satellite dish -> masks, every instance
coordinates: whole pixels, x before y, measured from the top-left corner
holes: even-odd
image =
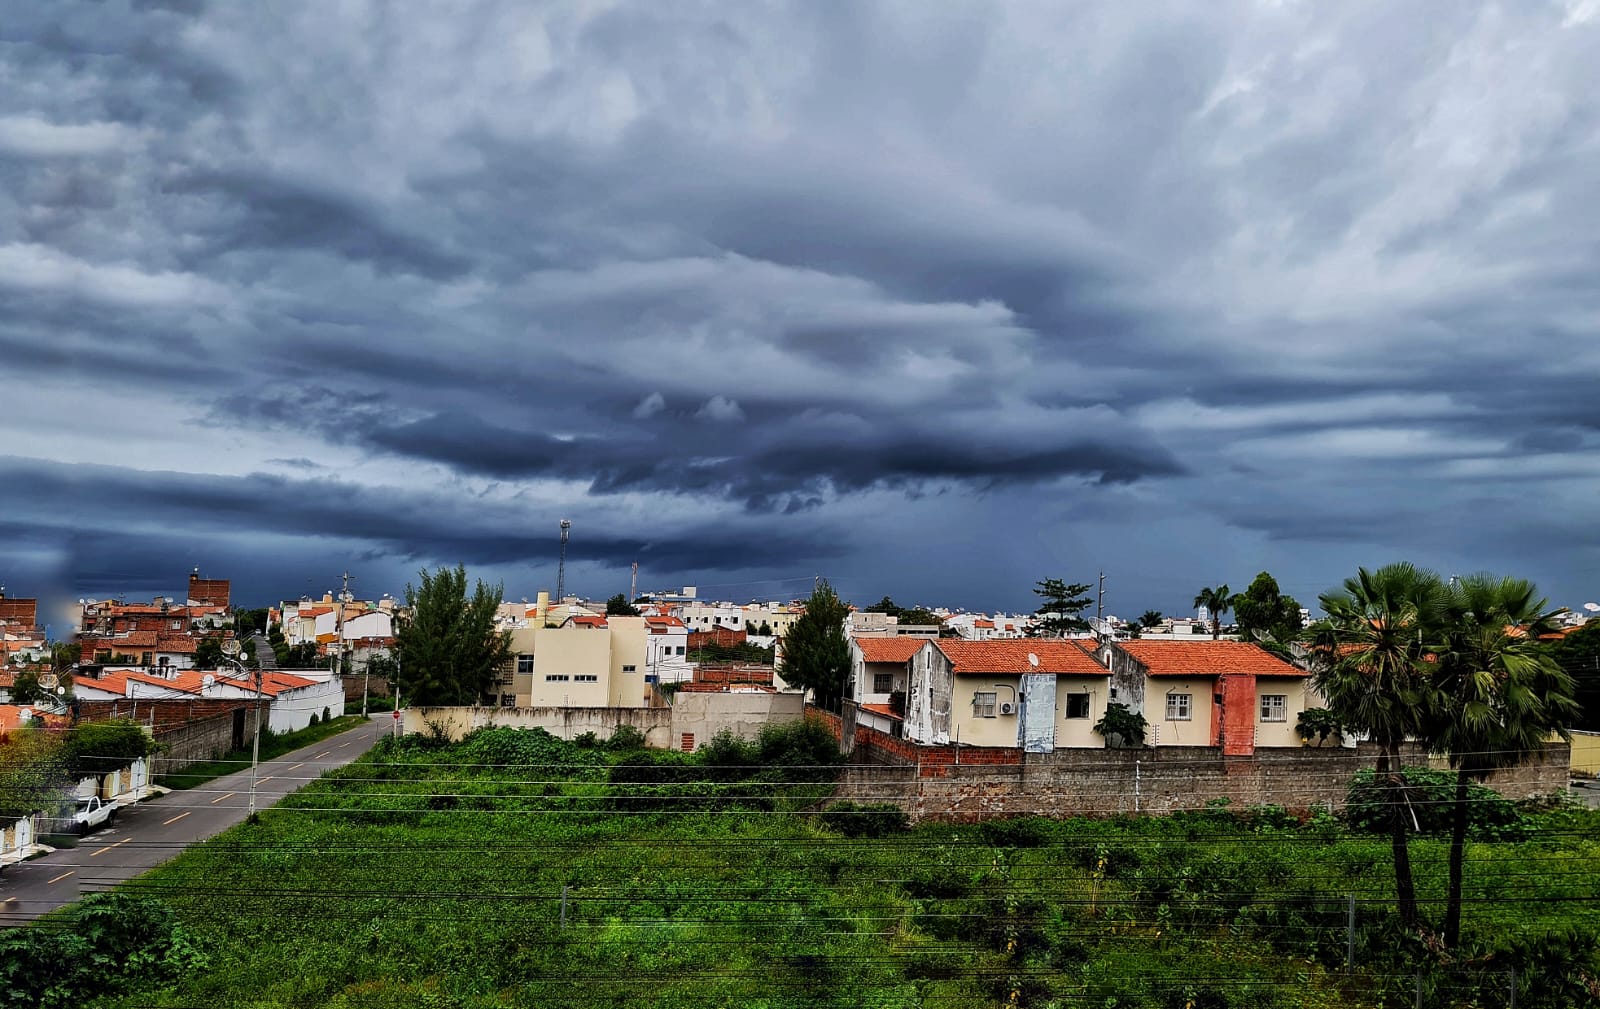
[[[225,639],[220,646],[223,653],[231,657],[236,656],[241,653],[242,647],[238,639]]]
[[[1030,666],[1037,669],[1039,665],[1039,659],[1035,653],[1030,652],[1027,656]]]
[[[202,679],[203,688],[210,688],[215,684],[216,680],[214,675],[207,673]]]
[[[46,690],[53,690],[57,688],[59,684],[59,679],[55,673],[47,673],[39,677],[39,685]]]
[[[1600,612],[1600,603],[1590,602],[1583,603],[1583,609],[1589,612]]]
[[[33,710],[30,708],[22,708],[19,713],[20,720],[24,722],[30,721],[33,716]]]

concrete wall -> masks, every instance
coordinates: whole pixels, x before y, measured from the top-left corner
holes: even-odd
[[[611,638],[608,695],[607,705],[625,707],[644,706],[648,703],[645,679],[648,663],[648,630],[643,617],[616,616],[607,619]]]
[[[1057,675],[1055,706],[1055,748],[1104,748],[1104,739],[1093,730],[1093,726],[1103,717],[1108,698],[1108,680],[1103,677]],[[1089,695],[1089,710],[1087,718],[1068,718],[1069,695]]]
[[[627,724],[639,729],[645,736],[647,745],[658,748],[673,746],[671,710],[666,708],[604,707],[565,708],[544,706],[503,708],[479,707],[430,707],[405,709],[403,713],[403,731],[409,734],[427,732],[436,724],[453,740],[459,740],[473,730],[485,727],[542,728],[563,739],[571,739],[586,732],[593,732],[602,740],[610,737],[620,725]]]
[[[345,688],[338,679],[330,677],[327,681],[300,688],[283,691],[268,704],[266,725],[271,731],[281,733],[299,730],[308,726],[313,715],[320,719],[325,708],[333,718],[342,715],[345,698]]]
[[[1213,695],[1216,680],[1206,677],[1151,677],[1144,689],[1144,715],[1150,727],[1146,742],[1159,746],[1209,746],[1213,738]],[[1168,697],[1187,693],[1190,698],[1189,720],[1167,719]]]
[[[156,730],[156,738],[165,748],[162,752],[150,758],[152,776],[170,773],[195,763],[216,760],[234,748],[235,715],[230,712],[183,724],[174,724]],[[254,714],[239,705],[244,714],[244,740],[247,744],[254,727]],[[266,714],[263,710],[263,726]]]
[[[1600,732],[1587,732],[1573,731],[1572,736],[1572,751],[1571,770],[1582,771],[1591,774],[1600,774]]]
[[[674,748],[695,750],[725,729],[746,740],[754,740],[764,725],[798,720],[804,713],[803,696],[797,693],[770,693],[763,691],[745,692],[679,692],[674,696],[671,711],[671,730]]]
[[[810,709],[806,713],[839,733],[851,757],[835,797],[861,802],[894,802],[916,820],[962,822],[1002,816],[1100,816],[1124,813],[1160,813],[1203,808],[1211,800],[1226,799],[1235,807],[1268,803],[1299,811],[1342,807],[1351,775],[1375,763],[1376,750],[1366,744],[1358,749],[1298,747],[1259,751],[1251,756],[1224,756],[1218,746],[1175,746],[1137,750],[1057,750],[1050,753],[1027,753],[1017,748],[922,746],[887,736],[853,720]],[[1486,783],[1511,799],[1566,790],[1570,749],[1564,744],[1553,744],[1525,764],[1493,774]],[[1415,750],[1404,755],[1408,764],[1446,767],[1446,761]]]
[[[1309,708],[1316,706],[1310,693],[1308,680],[1304,678],[1257,676],[1256,683],[1255,739],[1258,747],[1300,746],[1302,742],[1295,728],[1300,714]],[[1268,722],[1261,719],[1261,698],[1269,695],[1284,695],[1286,699],[1285,719],[1280,722]]]

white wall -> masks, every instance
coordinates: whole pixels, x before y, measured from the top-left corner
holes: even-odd
[[[335,717],[344,714],[344,693],[342,683],[334,678],[323,682],[282,691],[268,704],[268,728],[279,733],[293,731],[307,727],[313,714],[320,718],[325,707]]]

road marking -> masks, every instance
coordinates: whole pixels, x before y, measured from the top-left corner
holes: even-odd
[[[120,845],[128,843],[129,839],[124,839],[90,853],[89,857],[95,857]]]
[[[303,762],[292,766],[287,769],[287,771],[292,771],[304,766],[306,765]]]
[[[236,792],[228,792],[210,801],[210,804],[216,804],[224,800],[237,794]]]
[[[327,756],[331,753],[331,750],[316,755],[313,759],[321,759]]]
[[[46,882],[47,885],[53,884],[65,879],[70,876],[74,875],[75,870],[70,870]]]
[[[348,740],[347,742],[339,744],[339,748],[343,748],[351,744],[349,742]]]
[[[261,784],[273,779],[274,776],[266,776],[258,779],[257,784]]]
[[[187,811],[165,821],[164,821],[162,825],[170,825],[191,814]]]

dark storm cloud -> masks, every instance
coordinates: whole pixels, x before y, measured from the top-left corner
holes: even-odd
[[[0,428],[12,460],[0,550],[107,581],[173,553],[205,553],[291,592],[295,565],[320,565],[313,541],[399,572],[424,558],[536,568],[548,560],[551,515],[582,515],[588,563],[785,577],[829,564],[886,579],[883,590],[937,583],[968,605],[1016,604],[1013,565],[1108,566],[1136,543],[1163,578],[1213,579],[1234,563],[1333,584],[1345,559],[1428,549],[1436,562],[1479,567],[1486,522],[1514,566],[1571,587],[1600,569],[1585,529],[1600,476],[1591,151],[1600,129],[1589,64],[1600,23],[1589,8],[1457,6],[1426,13],[1386,5],[916,4],[530,7],[486,0],[450,10],[110,1],[6,6],[0,28],[0,351],[17,377]],[[927,558],[982,526],[1011,538],[953,568]],[[11,499],[33,485],[48,508]]]

